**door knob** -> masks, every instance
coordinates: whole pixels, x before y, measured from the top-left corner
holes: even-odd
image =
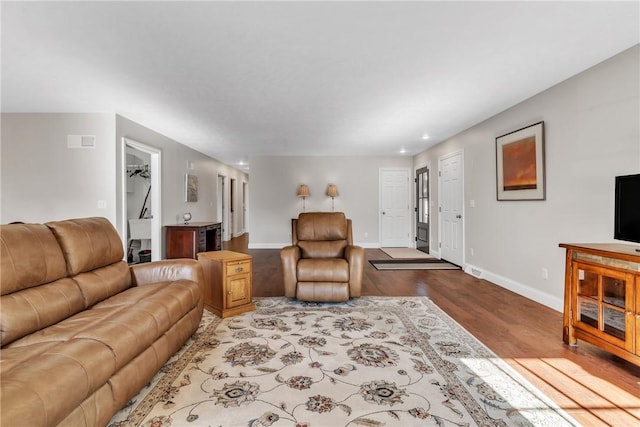
[[[456,215],[457,220],[458,219],[461,219],[463,217],[460,215]]]
[[[386,212],[384,211],[381,213],[384,215],[386,215]]]

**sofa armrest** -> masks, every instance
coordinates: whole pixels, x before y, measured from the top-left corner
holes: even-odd
[[[190,259],[171,259],[133,265],[130,268],[133,286],[137,286],[164,281],[173,281],[182,279],[194,281],[202,287],[203,279],[202,267],[196,260]]]
[[[285,296],[291,298],[296,297],[297,277],[297,272],[296,272],[298,260],[300,259],[300,250],[298,246],[288,246],[281,249],[280,254],[284,283],[284,290]]]
[[[361,297],[361,292],[362,279],[364,264],[364,250],[361,246],[352,245],[345,248],[345,257],[349,265],[349,293],[350,297]]]

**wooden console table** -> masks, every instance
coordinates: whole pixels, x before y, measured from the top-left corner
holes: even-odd
[[[560,244],[566,251],[563,330],[563,341],[570,345],[577,345],[577,340],[581,339],[604,349],[640,367],[640,252],[636,252],[637,246],[621,244]]]
[[[166,232],[166,259],[179,258],[191,258],[196,259],[199,252],[222,250],[221,231],[221,223],[201,222],[192,222],[187,224],[178,224],[165,226]]]

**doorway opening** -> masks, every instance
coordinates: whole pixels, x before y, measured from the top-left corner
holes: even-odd
[[[236,189],[236,179],[230,177],[230,186],[229,190],[230,194],[229,201],[230,201],[229,206],[229,235],[230,239],[235,238],[235,231],[237,227],[235,223],[235,209],[236,199],[235,195]]]
[[[217,217],[221,223],[222,230],[221,231],[221,237],[222,241],[228,241],[228,230],[227,205],[225,195],[226,177],[222,175],[218,175],[217,196]]]
[[[145,262],[155,260],[160,260],[162,256],[161,215],[161,150],[143,143],[126,138],[122,138],[121,144],[122,184],[122,195],[120,216],[123,232],[123,244],[127,261],[131,263]]]

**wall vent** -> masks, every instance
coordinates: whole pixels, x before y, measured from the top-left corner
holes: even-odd
[[[479,269],[475,268],[472,267],[470,270],[471,274],[476,277],[479,278],[481,278],[483,274],[483,271]]]
[[[96,136],[94,135],[67,135],[67,148],[95,148]]]

